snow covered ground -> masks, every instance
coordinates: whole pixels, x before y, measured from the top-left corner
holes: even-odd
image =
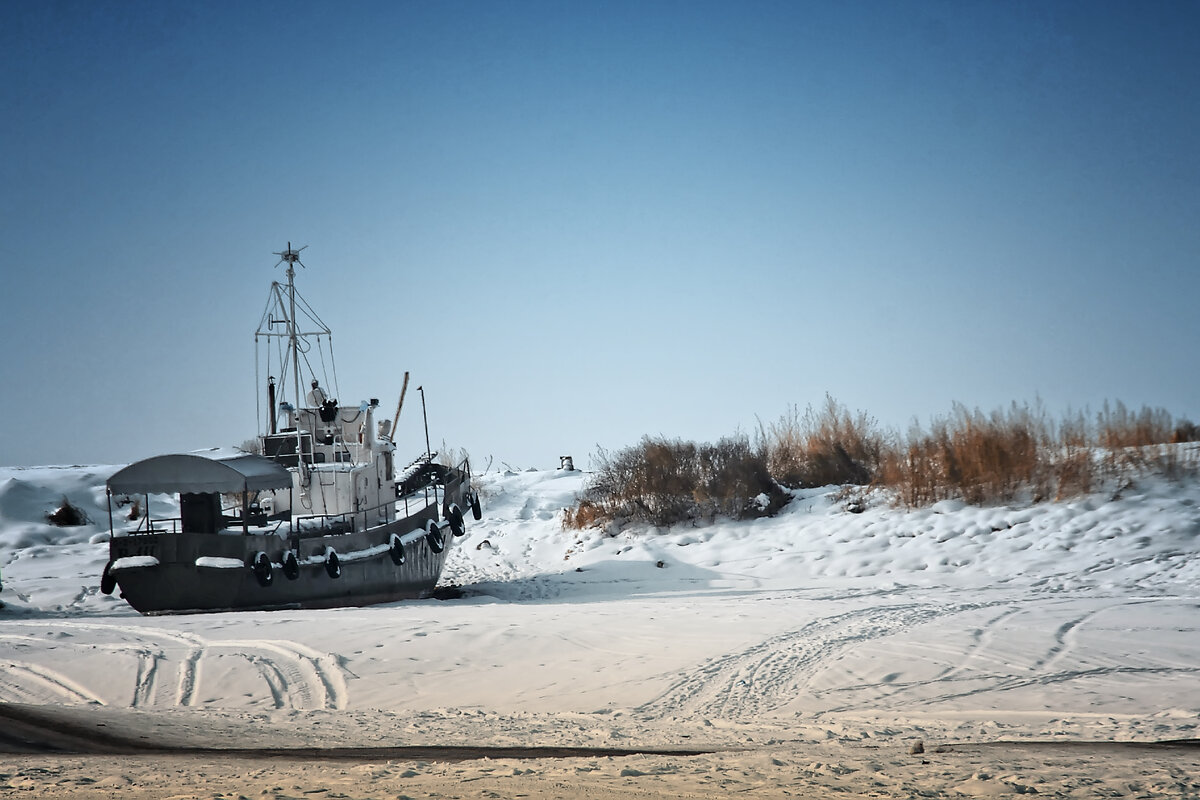
[[[561,513],[583,486],[583,472],[490,473],[478,479],[485,513],[456,544],[442,581],[463,587],[464,597],[349,609],[145,617],[97,589],[108,551],[104,480],[116,467],[0,468],[0,702],[162,712],[174,720],[205,720],[193,733],[251,719],[278,741],[380,743],[542,744],[758,747],[788,742],[959,743],[1003,739],[1145,741],[1200,738],[1200,484],[1149,477],[1126,489],[1053,504],[979,508],[946,502],[925,510],[901,511],[872,496],[864,513],[849,513],[831,488],[800,492],[777,518],[618,533],[562,530]],[[64,495],[87,512],[93,524],[59,529],[44,521]]]

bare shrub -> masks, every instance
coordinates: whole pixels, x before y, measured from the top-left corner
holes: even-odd
[[[697,444],[693,442],[645,437],[640,444],[611,453],[602,449],[592,458],[595,468],[578,503],[564,514],[564,526],[582,527],[610,522],[645,522],[660,526],[722,515],[737,519],[775,513],[788,497],[771,478],[763,455],[743,437],[725,438],[714,444]]]
[[[1145,406],[1135,412],[1129,410],[1118,400],[1112,407],[1106,402],[1097,416],[1097,444],[1104,452],[1103,469],[1106,477],[1122,481],[1139,472],[1156,471],[1171,475],[1177,474],[1179,467],[1177,449],[1161,447],[1174,439],[1180,427],[1166,409]]]
[[[862,411],[852,415],[846,407],[827,394],[820,410],[809,406],[802,416],[794,406],[776,422],[767,427],[762,436],[768,466],[772,475],[783,485],[801,488],[845,484],[866,485],[874,480],[882,463],[886,440],[874,419]]]
[[[74,527],[88,524],[90,520],[85,512],[80,508],[72,504],[66,496],[64,496],[59,507],[46,516],[50,524],[60,527]]]
[[[1172,444],[1177,444],[1200,441],[1200,429],[1197,425],[1186,419],[1181,419],[1177,424],[1170,440]]]
[[[447,467],[457,467],[465,461],[469,461],[469,454],[465,448],[460,448],[448,445],[444,439],[441,444],[441,448],[433,453],[434,459],[437,463]]]

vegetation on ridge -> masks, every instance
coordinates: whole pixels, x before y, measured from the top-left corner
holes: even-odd
[[[645,437],[640,443],[611,453],[601,449],[594,458],[594,470],[578,503],[565,514],[564,524],[576,528],[613,523],[642,522],[661,526],[722,516],[738,519],[773,514],[787,502],[785,489],[833,485],[884,488],[898,505],[916,508],[954,497],[976,505],[1026,498],[1033,503],[1085,494],[1105,485],[1125,485],[1139,473],[1195,474],[1200,465],[1200,450],[1168,446],[1200,440],[1200,428],[1155,407],[1132,411],[1119,402],[1093,416],[1075,411],[1054,422],[1040,405],[1016,404],[987,413],[955,403],[949,414],[933,419],[927,429],[916,423],[903,435],[882,429],[873,418],[861,411],[854,414],[828,395],[820,408],[792,409],[771,424],[761,425],[754,439],[737,435],[712,444]]]

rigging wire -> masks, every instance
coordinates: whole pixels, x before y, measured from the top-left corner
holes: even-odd
[[[336,393],[340,396],[340,388],[338,383],[336,367],[336,361],[334,357],[333,350],[332,337],[330,334],[329,338],[330,360],[333,371],[333,385]]]
[[[320,356],[322,371],[322,378],[329,386],[328,373],[328,369],[325,362],[324,348],[321,343],[321,336],[319,335],[315,338],[317,338],[318,351]],[[337,394],[337,388],[335,384],[333,387],[335,395]]]
[[[267,427],[265,424],[266,420],[262,414],[262,405],[260,392],[261,384],[260,380],[259,345],[259,337],[257,333],[254,338],[255,346],[255,383],[254,394],[256,402],[256,429],[259,431],[266,431]]]

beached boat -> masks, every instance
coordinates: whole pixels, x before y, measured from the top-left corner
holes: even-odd
[[[466,511],[480,519],[479,496],[472,487],[469,462],[444,465],[429,450],[426,422],[426,450],[403,469],[396,469],[393,421],[376,422],[377,400],[346,406],[327,396],[316,375],[311,375],[311,389],[301,396],[301,371],[314,372],[308,355],[315,346],[332,365],[331,333],[295,289],[295,269],[300,253],[289,244],[278,263],[287,265],[287,284],[274,282],[255,339],[261,345],[259,365],[267,365],[266,416],[254,453],[232,448],[158,456],[134,463],[114,473],[107,483],[110,523],[110,555],[101,579],[102,592],[118,590],[137,611],[147,614],[234,610],[357,606],[432,595],[454,538],[464,533]],[[177,495],[179,517],[158,520],[149,514],[151,495]],[[130,517],[132,510],[141,520],[134,531],[116,531],[113,518]],[[398,420],[407,386],[407,373],[396,414]],[[291,378],[275,382],[274,371]]]

